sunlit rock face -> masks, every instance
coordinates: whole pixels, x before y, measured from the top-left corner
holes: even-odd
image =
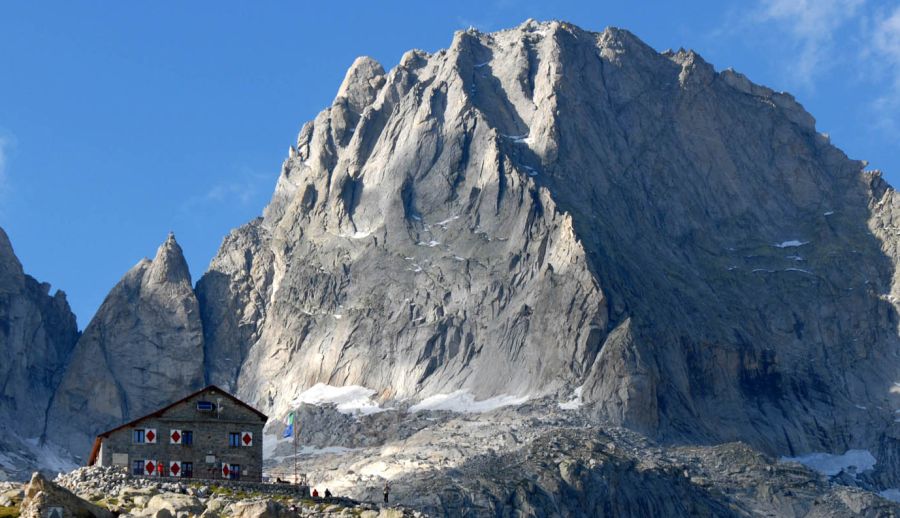
[[[718,72],[693,51],[657,52],[623,29],[587,32],[566,23],[529,23],[498,33],[457,32],[449,48],[432,54],[410,50],[389,73],[368,57],[352,64],[333,104],[304,126],[289,154],[264,217],[230,233],[199,286],[210,375],[268,411],[282,412],[299,393],[317,383],[368,386],[383,401],[421,398],[463,390],[477,398],[569,395],[579,386],[588,412],[668,440],[745,440],[769,452],[840,451],[853,447],[896,449],[890,432],[898,402],[892,384],[899,379],[895,268],[898,256],[892,214],[895,192],[817,133],[814,120],[790,95],[759,86],[732,70]]]
[[[159,248],[153,260],[144,259],[130,269],[109,294],[79,340],[51,406],[47,422],[47,438],[85,460],[94,435],[166,405],[201,387],[204,381],[204,349],[199,307],[192,286],[188,268],[179,245],[171,235]]]

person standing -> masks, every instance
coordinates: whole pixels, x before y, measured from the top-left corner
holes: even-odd
[[[389,497],[390,487],[388,481],[385,481],[383,490],[384,504],[388,504],[389,502]]]

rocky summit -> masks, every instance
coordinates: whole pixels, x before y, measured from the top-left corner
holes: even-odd
[[[47,450],[85,459],[92,435],[172,401],[206,383],[219,384],[273,417],[266,436],[267,467],[273,474],[288,470],[295,457],[280,436],[282,418],[292,410],[300,415],[301,465],[314,484],[330,484],[352,498],[374,500],[384,479],[394,481],[400,502],[428,514],[614,516],[680,515],[893,516],[900,498],[900,339],[899,196],[877,173],[837,149],[793,96],[761,86],[732,69],[718,70],[693,51],[656,51],[622,28],[590,32],[564,22],[529,22],[495,34],[460,30],[445,51],[408,51],[391,71],[365,56],[353,62],[332,104],[304,126],[289,150],[264,215],[231,232],[195,286],[174,236],[124,276],[79,338],[65,300],[24,275],[4,235],[0,243],[0,354],[17,359],[4,372],[0,413],[19,441],[16,460],[0,451],[0,466],[46,467]]]
[[[65,374],[57,390],[47,418],[46,435],[53,442],[81,455],[86,455],[87,446],[96,434],[171,403],[203,385],[203,336],[198,307],[186,261],[174,236],[170,235],[159,248],[153,260],[144,259],[130,269],[109,294],[75,346]]]

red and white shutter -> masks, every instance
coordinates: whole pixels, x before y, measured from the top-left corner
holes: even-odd
[[[152,476],[156,475],[156,460],[144,460],[144,475]]]
[[[157,434],[156,429],[149,429],[149,428],[145,430],[145,442],[148,444],[157,444]]]
[[[182,442],[182,434],[181,430],[170,430],[170,444],[181,444]]]
[[[230,477],[231,472],[229,464],[225,463],[223,463],[221,473],[222,471],[222,477],[226,479]]]
[[[246,431],[241,433],[241,445],[244,446],[252,446],[253,442],[253,436],[252,432],[246,432]]]
[[[170,461],[169,466],[169,471],[170,475],[174,477],[178,477],[182,476],[182,472],[181,461]]]

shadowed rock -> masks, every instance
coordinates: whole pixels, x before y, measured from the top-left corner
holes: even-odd
[[[0,479],[5,471],[15,478],[26,478],[34,465],[27,461],[37,458],[44,427],[46,413],[54,392],[61,379],[69,355],[79,337],[75,317],[69,307],[65,293],[58,291],[51,296],[49,284],[39,282],[25,273],[5,232],[0,228],[0,451],[22,454],[20,465],[7,465],[13,459],[8,457],[0,463]]]

